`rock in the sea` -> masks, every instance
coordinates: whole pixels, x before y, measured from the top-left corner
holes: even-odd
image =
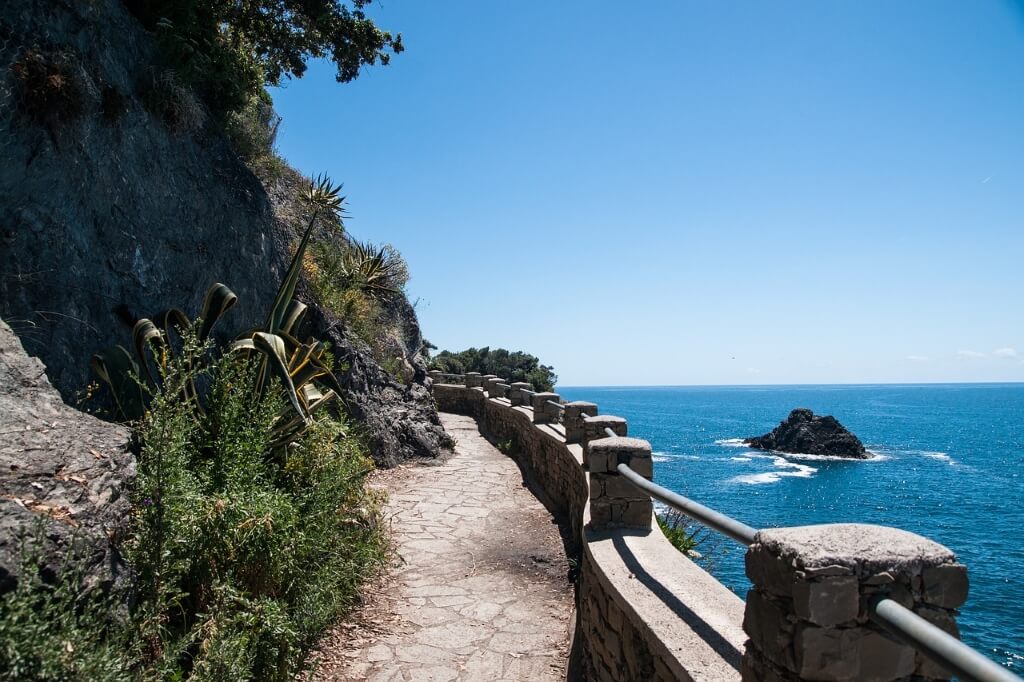
[[[130,511],[127,492],[135,477],[135,458],[128,448],[130,431],[122,426],[108,423],[67,406],[47,379],[42,362],[26,354],[10,327],[0,320],[0,594],[12,589],[19,577],[22,538],[34,534],[38,523],[43,525],[39,547],[44,563],[44,578],[54,579],[73,544],[87,588],[118,588],[128,572],[115,546],[125,530]]]
[[[845,428],[833,416],[816,416],[810,409],[796,408],[771,433],[744,440],[745,444],[757,449],[799,454],[807,454],[866,459],[869,455],[859,439]]]

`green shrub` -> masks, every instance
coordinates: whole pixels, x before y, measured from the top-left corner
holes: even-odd
[[[215,353],[210,334],[218,319],[236,303],[236,296],[222,283],[208,289],[200,319],[192,322],[177,308],[134,324],[132,337],[134,356],[120,345],[96,355],[91,364],[110,387],[120,412],[133,422],[139,447],[131,539],[122,549],[136,574],[133,608],[127,631],[97,629],[70,661],[107,662],[107,650],[124,639],[134,677],[141,679],[201,680],[292,680],[320,632],[357,601],[359,588],[382,564],[387,546],[379,518],[379,498],[364,485],[372,465],[365,446],[342,414],[328,414],[338,384],[326,345],[313,339],[302,342],[294,336],[306,306],[293,299],[305,252],[318,213],[340,214],[343,199],[328,179],[312,181],[305,196],[314,210],[263,327],[244,334],[227,348]],[[53,607],[60,614],[76,608],[65,599]],[[25,660],[50,660],[34,654]]]
[[[404,365],[397,357],[405,355],[404,350],[395,346],[387,332],[388,319],[386,308],[393,296],[399,296],[408,279],[407,265],[398,251],[391,245],[377,246],[353,240],[349,241],[336,238],[323,240],[313,245],[305,269],[307,280],[318,302],[345,322],[346,327],[367,345],[376,361],[387,371],[397,377],[403,373]]]
[[[227,115],[225,122],[225,132],[232,146],[245,163],[262,179],[273,180],[281,177],[286,164],[276,150],[276,140],[281,118],[274,110],[270,96],[263,88],[240,109]]]
[[[690,555],[695,554],[697,546],[702,543],[706,528],[694,522],[680,512],[674,510],[670,510],[665,513],[656,515],[658,526],[669,541],[676,549],[685,554]]]
[[[118,613],[114,602],[97,590],[83,591],[83,577],[73,553],[69,552],[55,582],[43,581],[44,563],[40,552],[42,525],[34,533],[23,540],[20,578],[15,589],[0,598],[0,680],[27,682],[97,682],[121,680],[129,677],[130,660],[124,651],[129,644],[126,627],[111,616]]]
[[[455,374],[462,374],[468,372],[479,372],[483,374],[493,374],[506,379],[511,382],[529,382],[537,391],[552,391],[557,381],[557,377],[552,366],[542,365],[537,357],[520,351],[512,352],[502,348],[491,349],[487,347],[479,348],[470,348],[461,352],[441,351],[430,360],[430,369]]]
[[[45,125],[52,131],[63,124],[81,116],[84,111],[88,95],[81,73],[81,68],[72,53],[64,51],[45,51],[30,47],[10,66],[17,88],[17,102],[20,110],[35,122]]]
[[[280,3],[267,0],[252,0],[245,2],[224,2],[220,0],[125,0],[130,10],[156,35],[163,61],[180,75],[184,83],[194,89],[213,111],[222,114],[239,110],[265,85],[278,85],[283,78],[302,77],[309,59],[326,57],[336,65],[338,82],[349,82],[358,76],[363,66],[389,63],[391,56],[403,51],[401,36],[382,31],[365,15],[364,8],[371,0],[332,0]]]
[[[172,131],[178,133],[192,132],[201,128],[206,119],[205,109],[190,87],[183,83],[173,71],[151,69],[146,73],[140,86],[141,98],[146,108]]]
[[[145,606],[139,636],[149,647],[142,653],[144,667],[153,673],[175,671],[194,679],[291,679],[320,632],[357,601],[359,588],[382,564],[386,543],[378,520],[378,500],[364,486],[365,475],[373,468],[363,445],[343,419],[319,415],[298,443],[283,452],[273,446],[272,424],[288,402],[278,384],[261,394],[255,362],[228,356],[209,367],[209,409],[199,414],[191,403],[180,401],[174,391],[199,377],[188,376],[188,360],[172,365],[139,430],[142,443],[135,500],[138,511],[135,539],[126,552],[139,577],[139,594]]]

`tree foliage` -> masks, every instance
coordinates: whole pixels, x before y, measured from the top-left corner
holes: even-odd
[[[402,35],[380,30],[364,10],[373,0],[152,0],[124,0],[130,9],[148,28],[156,33],[168,66],[199,93],[211,108],[220,112],[238,111],[266,85],[276,85],[286,78],[303,76],[310,58],[329,58],[336,67],[336,80],[344,83],[355,79],[364,65],[389,64],[392,55],[403,52]]]
[[[479,349],[471,348],[460,352],[442,351],[432,358],[431,368],[444,372],[458,374],[469,372],[479,372],[483,374],[493,374],[513,382],[530,382],[536,390],[551,391],[558,379],[552,366],[542,365],[537,357],[520,351],[511,352],[505,349],[484,347]]]

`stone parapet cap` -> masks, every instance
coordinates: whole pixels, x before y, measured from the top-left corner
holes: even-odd
[[[592,452],[619,451],[642,451],[651,452],[651,446],[649,442],[638,438],[617,436],[615,437],[608,437],[593,441],[589,446]]]
[[[755,543],[762,545],[765,550],[789,563],[798,570],[813,574],[851,575],[855,574],[866,575],[893,570],[917,573],[927,568],[955,562],[956,558],[952,551],[940,544],[905,530],[869,524],[841,523],[759,530],[755,538]]]
[[[627,420],[622,417],[607,415],[584,415],[583,418],[586,423],[625,424]]]

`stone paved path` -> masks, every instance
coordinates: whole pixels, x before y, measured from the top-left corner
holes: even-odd
[[[563,680],[568,650],[568,630],[573,598],[558,528],[544,508],[523,485],[518,466],[481,437],[472,418],[441,414],[445,429],[458,441],[454,456],[440,466],[410,466],[389,480],[389,507],[398,557],[391,578],[355,625],[335,630],[323,648],[317,680],[413,681],[418,680]]]

